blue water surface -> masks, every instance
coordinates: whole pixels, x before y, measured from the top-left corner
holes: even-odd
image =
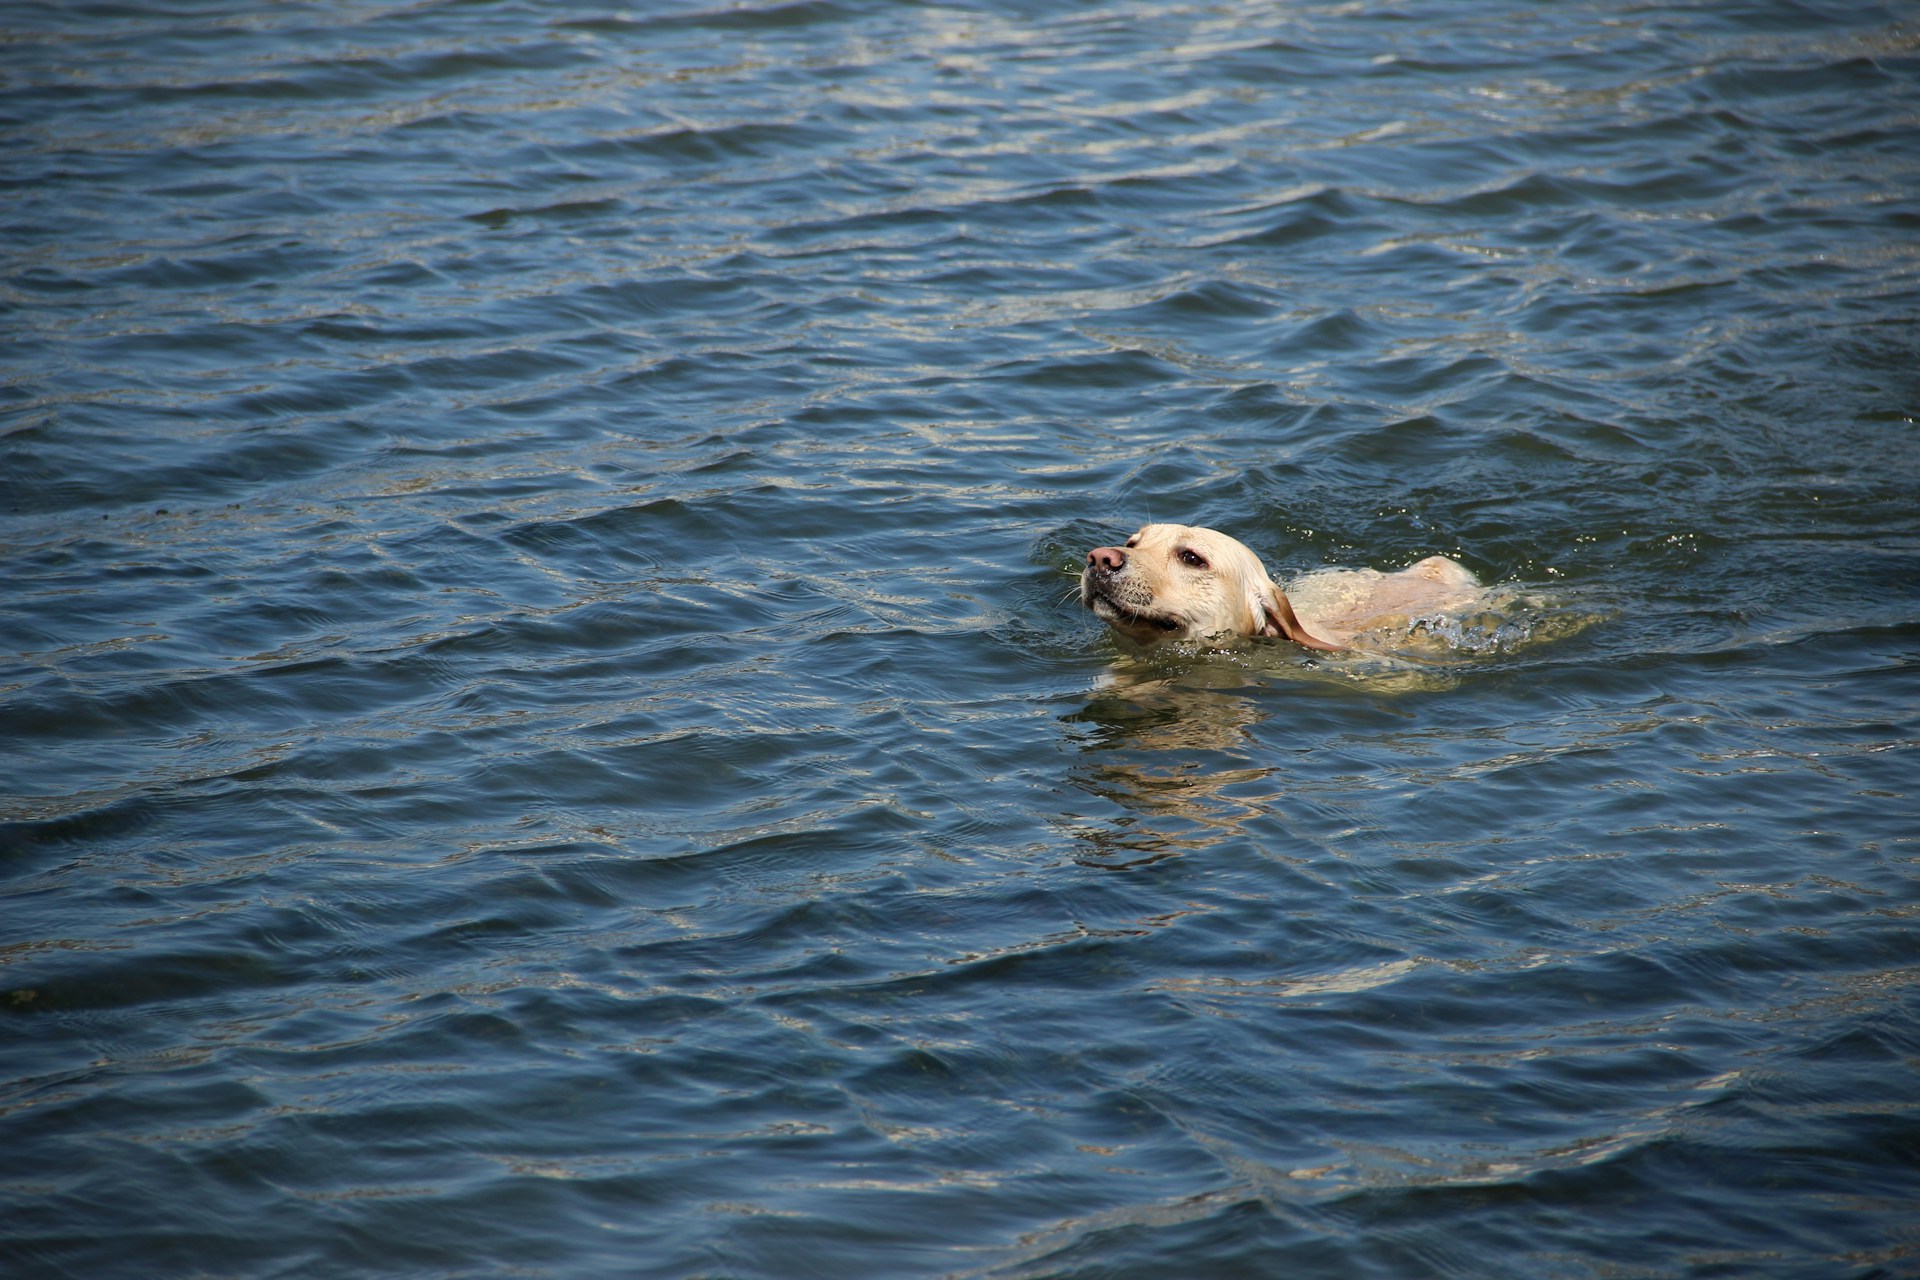
[[[1906,0],[1302,0],[279,3],[112,1],[6,9],[0,32],[0,1271],[24,1277],[1791,1277],[1920,1275],[1920,7]],[[1287,574],[1455,555],[1505,601],[1407,658],[1328,658],[1273,644],[1137,655],[1078,607],[1072,571],[1146,519],[1218,526]]]

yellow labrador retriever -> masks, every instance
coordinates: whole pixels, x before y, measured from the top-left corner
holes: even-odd
[[[1259,558],[1241,542],[1210,528],[1149,523],[1119,547],[1097,547],[1088,553],[1080,584],[1082,603],[1119,633],[1146,647],[1168,640],[1239,636],[1276,636],[1313,650],[1336,652],[1350,648],[1353,637],[1421,617],[1458,611],[1480,599],[1486,591],[1463,565],[1438,555],[1391,574],[1369,569],[1320,571],[1291,584],[1291,597],[1271,580]]]

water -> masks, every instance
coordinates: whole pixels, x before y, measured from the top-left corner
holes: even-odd
[[[972,3],[237,5],[11,7],[0,62],[6,384],[0,454],[1,1262],[17,1276],[1831,1277],[1920,1274],[1920,805],[1920,75],[1920,11],[1908,3]],[[1257,649],[1133,658],[1068,599],[1080,556],[1150,518],[1220,526],[1286,573],[1451,554],[1522,600],[1389,663]]]

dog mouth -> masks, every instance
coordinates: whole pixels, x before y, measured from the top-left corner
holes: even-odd
[[[1118,599],[1108,584],[1091,574],[1083,576],[1082,589],[1083,602],[1087,608],[1108,623],[1127,629],[1150,629],[1169,634],[1182,630],[1185,624],[1181,619],[1147,611]]]

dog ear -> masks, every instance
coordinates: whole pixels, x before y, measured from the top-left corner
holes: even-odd
[[[1260,634],[1285,639],[1308,649],[1327,652],[1344,652],[1344,646],[1331,643],[1314,636],[1301,624],[1285,594],[1279,587],[1269,585],[1262,593],[1262,609],[1265,621]]]

